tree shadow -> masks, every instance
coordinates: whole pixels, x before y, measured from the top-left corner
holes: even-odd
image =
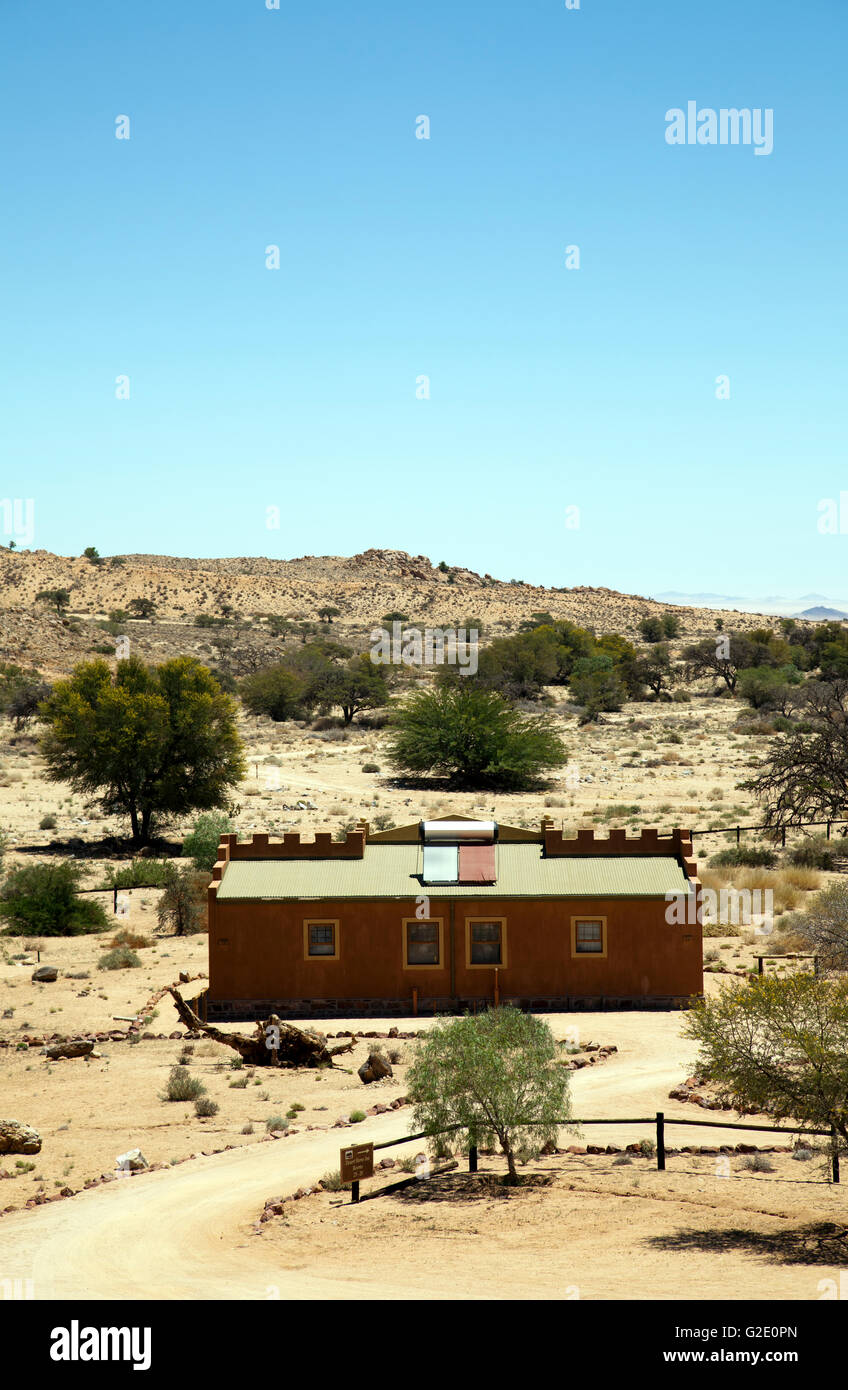
[[[684,1230],[673,1234],[650,1237],[649,1242],[654,1248],[667,1252],[697,1250],[716,1254],[747,1252],[778,1263],[792,1265],[848,1265],[848,1227],[822,1222],[769,1233],[733,1228],[722,1230]]]
[[[477,1201],[506,1200],[527,1191],[552,1186],[554,1181],[554,1174],[548,1173],[521,1174],[518,1186],[508,1185],[504,1175],[478,1172],[446,1174],[416,1181],[392,1194],[396,1201],[412,1206],[435,1202],[460,1204]]]
[[[147,858],[179,857],[183,851],[181,843],[158,838],[145,848],[143,856],[139,856],[139,847],[133,847],[131,840],[110,836],[97,840],[86,841],[77,836],[69,836],[63,839],[57,837],[45,844],[17,844],[12,848],[19,854],[54,857],[61,855],[68,857],[106,859],[112,858],[123,859],[140,857]]]

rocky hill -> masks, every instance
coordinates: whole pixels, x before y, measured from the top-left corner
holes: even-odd
[[[338,636],[361,642],[386,612],[398,610],[420,626],[455,626],[472,617],[482,620],[484,637],[511,632],[535,610],[597,629],[637,636],[639,621],[646,616],[671,612],[679,618],[683,639],[713,632],[717,616],[729,627],[750,628],[775,622],[774,618],[665,604],[631,594],[595,587],[549,588],[518,582],[506,582],[462,568],[441,569],[424,556],[412,556],[402,551],[371,549],[352,557],[306,556],[290,560],[249,557],[202,559],[141,554],[107,558],[95,563],[83,557],[64,557],[42,550],[13,552],[0,548],[0,659],[24,662],[58,672],[66,669],[105,638],[95,624],[112,610],[127,609],[131,599],[151,599],[155,605],[155,622],[130,624],[139,641],[139,651],[161,656],[179,649],[201,653],[209,650],[207,636],[192,626],[199,613],[218,616],[228,608],[243,618],[280,614],[294,622],[317,621],[320,607],[330,604],[342,610],[333,627]],[[41,591],[62,588],[70,592],[69,610],[61,618],[35,596]]]

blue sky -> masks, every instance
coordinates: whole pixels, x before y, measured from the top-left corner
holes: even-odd
[[[845,490],[846,125],[844,87],[848,10],[842,0],[584,1],[576,12],[559,0],[360,3],[224,0],[29,5],[10,0],[0,20],[0,154],[4,195],[0,385],[0,496],[35,500],[34,546],[55,550],[292,557],[390,547],[550,585],[600,584],[630,592],[843,593],[848,535],[819,534],[817,504]],[[692,100],[700,106],[773,109],[774,148],[667,145],[665,113]],[[265,268],[267,245],[280,246],[280,270]],[[130,116],[130,140],[115,139],[117,116]],[[580,246],[580,269],[566,269],[566,246]],[[430,140],[414,137],[419,115],[430,118]],[[716,378],[727,375],[731,398],[716,400]],[[116,399],[117,377],[129,377],[129,399]],[[419,377],[430,377],[430,399],[415,397]],[[280,507],[279,529],[265,525],[272,506]]]

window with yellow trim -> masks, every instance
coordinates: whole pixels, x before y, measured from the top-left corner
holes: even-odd
[[[469,960],[470,965],[498,966],[503,964],[504,932],[504,923],[499,920],[470,919]]]
[[[404,963],[406,967],[438,967],[441,963],[441,923],[437,920],[409,920],[404,923]]]
[[[605,933],[605,919],[574,919],[574,953],[604,955],[606,950]]]
[[[338,924],[334,921],[308,921],[306,925],[306,954],[309,958],[330,957],[335,958],[338,953]]]

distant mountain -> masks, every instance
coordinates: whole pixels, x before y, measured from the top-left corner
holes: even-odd
[[[843,620],[848,619],[848,613],[829,607],[819,605],[802,611],[802,612],[796,616],[812,620]]]
[[[726,595],[711,593],[686,593],[675,591],[665,591],[651,595],[655,600],[678,605],[736,611],[742,613],[757,613],[774,617],[791,617],[818,620],[826,619],[839,620],[848,616],[848,601],[816,593],[810,593],[797,598],[777,595],[755,598],[737,595]],[[812,600],[818,601],[814,607],[808,606]]]

